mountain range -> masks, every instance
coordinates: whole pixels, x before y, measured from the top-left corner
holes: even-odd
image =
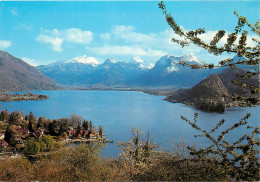
[[[140,57],[135,57],[128,62],[121,62],[111,58],[106,60],[102,63],[98,62],[94,57],[81,56],[68,60],[55,62],[48,65],[41,65],[36,68],[31,66],[20,59],[15,57],[8,53],[0,50],[0,91],[40,90],[51,89],[57,89],[62,88],[54,82],[55,80],[58,84],[70,87],[86,88],[105,89],[115,88],[148,89],[153,89],[190,88],[213,73],[219,75],[225,85],[231,85],[229,86],[233,93],[242,94],[247,92],[245,90],[237,89],[237,86],[234,86],[231,79],[227,80],[221,78],[229,77],[233,79],[235,75],[230,75],[230,71],[225,71],[224,68],[210,69],[204,69],[196,70],[179,64],[180,60],[193,64],[203,65],[205,63],[192,54],[188,54],[183,56],[175,56],[167,55],[160,58],[154,66],[148,65]],[[233,69],[238,74],[245,75],[245,71],[241,69]],[[249,83],[257,86],[259,82],[257,77]],[[235,57],[236,61],[242,58]]]
[[[147,66],[141,58],[135,57],[128,62],[121,62],[114,59],[108,59],[101,64],[95,58],[86,56],[86,55],[74,58],[69,60],[56,62],[51,64],[38,66],[41,72],[60,84],[68,86],[73,86],[95,88],[103,88],[126,87],[134,88],[143,87],[155,88],[170,87],[190,87],[205,78],[212,73],[220,73],[223,69],[201,70],[193,70],[179,64],[180,60],[188,62],[191,64],[196,64],[203,65],[205,63],[192,54],[188,54],[183,56],[173,56],[167,55],[160,58],[153,67]]]
[[[52,80],[43,74],[36,68],[31,66],[25,62],[20,59],[15,57],[8,53],[3,51],[0,51],[0,92],[12,91],[33,90],[49,90],[62,88],[58,85]]]

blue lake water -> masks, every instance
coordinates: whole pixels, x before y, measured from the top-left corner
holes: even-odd
[[[116,145],[117,141],[125,141],[130,139],[131,133],[131,127],[137,127],[143,130],[145,135],[149,129],[150,136],[157,144],[167,150],[172,150],[172,143],[183,141],[187,144],[197,143],[200,146],[207,146],[210,141],[199,138],[194,138],[194,134],[198,134],[195,130],[179,117],[182,115],[192,120],[194,113],[199,113],[198,124],[204,129],[208,130],[214,127],[219,120],[224,119],[227,121],[221,129],[231,125],[239,120],[249,112],[253,115],[248,120],[250,126],[259,126],[259,115],[260,107],[246,108],[234,108],[228,109],[224,114],[199,111],[190,106],[176,103],[170,103],[163,100],[164,96],[159,96],[149,95],[141,92],[127,91],[95,91],[73,90],[62,90],[60,91],[34,91],[32,93],[50,95],[49,99],[42,101],[26,101],[0,102],[2,106],[1,110],[7,109],[10,112],[17,110],[21,112],[23,108],[26,115],[32,110],[36,117],[45,116],[50,119],[55,119],[63,117],[68,117],[72,114],[76,114],[81,116],[88,121],[91,120],[96,127],[102,125],[106,136],[110,140],[114,140],[114,143],[108,144],[103,150],[104,156],[117,156],[119,151]],[[245,127],[235,130],[231,135],[227,136],[227,140],[234,140],[246,132],[248,133],[247,129]]]

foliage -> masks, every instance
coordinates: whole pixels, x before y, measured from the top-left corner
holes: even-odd
[[[29,120],[28,128],[29,132],[33,132],[34,131],[32,122],[30,121]]]
[[[21,123],[22,117],[20,112],[19,111],[15,111],[11,113],[9,117],[9,123],[12,125],[20,125]]]
[[[48,130],[49,128],[49,132],[50,134],[55,136],[56,135],[57,135],[58,124],[57,120],[53,120],[53,122],[49,123]]]
[[[233,178],[237,180],[260,180],[259,169],[259,155],[258,157],[259,150],[256,149],[260,146],[259,132],[259,128],[247,126],[247,129],[251,129],[251,135],[245,134],[232,143],[231,143],[223,139],[225,136],[230,133],[237,128],[246,125],[251,114],[248,114],[239,121],[228,128],[218,133],[221,134],[214,138],[214,133],[225,123],[224,119],[218,122],[218,123],[214,128],[209,131],[207,131],[199,127],[197,123],[198,114],[195,113],[193,122],[182,116],[180,117],[195,129],[202,133],[199,135],[195,135],[195,137],[204,137],[210,140],[212,144],[206,148],[196,149],[192,147],[187,147],[190,154],[194,157],[193,160],[194,162],[201,161],[206,161],[210,163],[224,167],[226,172]],[[209,159],[208,155],[213,154],[217,159]]]
[[[38,153],[41,149],[40,147],[41,147],[39,143],[39,142],[34,141],[32,140],[28,140],[26,143],[24,150],[25,153],[30,155],[34,155]]]
[[[84,144],[69,150],[65,153],[64,154],[64,164],[65,170],[68,174],[72,174],[69,178],[68,180],[70,181],[74,180],[79,181],[79,180],[94,181],[98,179],[95,175],[94,176],[96,170],[98,170],[99,163],[100,155],[100,144],[96,143],[95,143],[88,145]]]
[[[13,181],[17,180],[28,181],[36,180],[41,181],[131,181],[217,181],[231,181],[230,174],[227,172],[226,167],[221,164],[219,159],[204,155],[203,154],[199,161],[197,155],[191,155],[190,152],[195,148],[184,144],[176,144],[175,149],[171,152],[166,152],[154,147],[148,147],[152,150],[147,149],[147,146],[155,146],[156,144],[152,143],[149,135],[143,139],[140,130],[136,129],[132,129],[132,139],[128,142],[123,142],[127,147],[121,146],[123,149],[120,158],[104,158],[100,156],[101,143],[84,144],[77,146],[63,148],[59,151],[50,153],[47,157],[41,158],[35,162],[30,164],[27,160],[23,160],[19,158],[4,160],[0,160],[0,180],[6,180]],[[136,161],[136,157],[142,158],[150,160],[146,160]],[[138,148],[138,154],[135,152]],[[259,178],[254,178],[253,181]]]
[[[82,124],[82,126],[84,130],[88,130],[89,128],[89,122],[84,120]]]
[[[59,146],[55,145],[56,143],[52,137],[48,135],[44,135],[38,140],[40,141],[35,141],[30,139],[26,142],[24,150],[24,153],[28,155],[34,155],[40,152],[48,152],[54,149],[55,148],[59,148]],[[56,146],[58,147],[55,147]]]
[[[68,128],[68,123],[69,125],[68,120],[69,119],[64,118],[66,119],[60,119],[60,127],[58,133],[60,135],[64,134],[64,132],[66,132]]]
[[[36,126],[36,120],[37,120],[32,111],[31,111],[27,117],[28,122],[29,120],[28,130],[31,132],[33,132]]]
[[[14,146],[15,144],[14,132],[11,128],[10,125],[8,125],[5,132],[5,138],[4,139],[9,145]]]
[[[94,127],[93,126],[92,121],[90,121],[89,124],[89,129],[92,133]]]
[[[0,121],[8,121],[9,119],[9,114],[7,110],[3,111],[1,111],[0,116]]]
[[[42,151],[50,151],[54,148],[55,142],[53,138],[51,136],[47,135],[43,135],[39,140],[39,142],[43,142],[45,145],[45,150]]]
[[[45,118],[43,117],[39,117],[37,124],[38,129],[39,127],[43,128],[44,126],[44,122]]]
[[[70,116],[71,125],[74,127],[78,127],[77,126],[82,124],[80,123],[82,123],[84,119],[80,116],[73,114]]]
[[[103,127],[100,125],[98,129],[98,132],[101,139],[103,136]]]
[[[124,141],[118,143],[118,145],[122,152],[120,155],[123,159],[127,161],[132,165],[136,167],[140,166],[144,166],[150,164],[152,159],[157,152],[158,146],[150,140],[149,135],[149,131],[147,137],[145,140],[141,138],[142,132],[142,131],[137,128],[133,128],[131,129],[132,135],[131,140],[126,142]]]
[[[32,169],[32,165],[27,159],[17,158],[7,158],[9,159],[1,160],[0,161],[0,180],[3,181],[28,181],[32,180],[33,174]]]
[[[34,125],[36,122],[36,118],[33,113],[32,111],[31,111],[28,116],[29,123],[30,122],[32,122]]]
[[[40,151],[43,152],[45,152],[47,149],[47,147],[45,143],[41,141],[39,143],[40,147]]]

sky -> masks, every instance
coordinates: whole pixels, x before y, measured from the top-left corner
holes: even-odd
[[[188,47],[182,48],[176,43],[171,42],[171,38],[176,36],[171,30],[157,4],[160,1],[60,1],[52,2],[48,1],[34,2],[29,1],[25,2],[18,1],[14,2],[0,1],[0,50],[6,51],[16,57],[21,58],[33,66],[48,64],[55,61],[67,60],[79,56],[85,55],[96,58],[99,62],[103,62],[108,58],[113,58],[119,61],[129,61],[134,57],[138,56],[147,62],[153,64],[162,56],[167,55],[181,56],[189,53],[193,53],[202,60],[208,63],[216,63],[222,59],[231,56],[227,55],[215,56],[210,54],[206,51],[193,45]],[[191,30],[199,28],[204,28],[208,32],[201,37],[208,43],[218,30],[223,29],[230,33],[232,32],[237,23],[237,19],[233,12],[237,11],[241,16],[245,16],[253,24],[260,19],[260,1],[165,1],[167,8],[180,26],[185,30]],[[249,33],[249,38],[257,36]],[[249,39],[247,44],[252,45],[252,41]],[[224,40],[219,44],[225,44]]]

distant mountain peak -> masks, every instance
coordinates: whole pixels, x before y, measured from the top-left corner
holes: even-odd
[[[170,65],[172,61],[170,58],[173,56],[167,55],[164,56],[162,56],[156,63],[157,67],[159,65]]]
[[[114,63],[112,64],[119,62],[117,60],[113,58],[111,58],[107,59],[104,63]]]
[[[133,57],[130,62],[133,63],[135,63],[140,64],[144,62],[140,57]]]
[[[86,55],[82,55],[84,56],[80,56],[64,61],[64,63],[79,63],[86,64],[90,65],[95,66],[99,64],[101,64],[93,57],[89,57]]]
[[[180,57],[181,61],[189,62],[193,62],[193,64],[196,63],[201,65],[206,64],[198,58],[196,57],[194,53],[190,53],[188,54],[187,54],[183,56]]]
[[[143,70],[151,69],[154,65],[150,63],[148,63],[143,60],[139,57],[133,57],[130,61],[129,63],[137,65],[137,66]]]

